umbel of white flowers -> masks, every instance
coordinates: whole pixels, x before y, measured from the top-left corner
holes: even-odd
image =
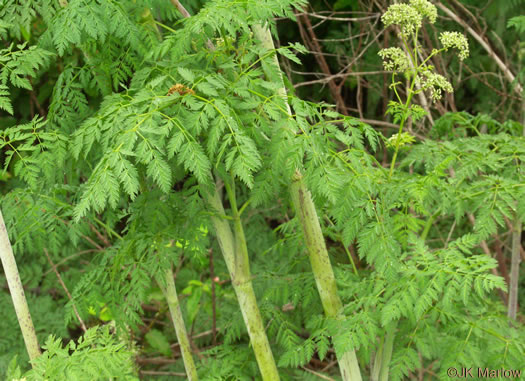
[[[428,17],[430,23],[435,23],[437,16],[437,9],[433,4],[426,0],[411,0],[409,4],[394,4],[389,7],[387,11],[382,17],[382,22],[387,26],[392,25],[396,25],[400,26],[400,32],[403,37],[407,38],[418,29],[422,26],[423,17]]]
[[[457,32],[442,32],[439,38],[442,45],[445,50],[447,50],[450,48],[455,48],[459,51],[458,55],[461,61],[469,56],[469,51],[468,42],[465,36]]]
[[[440,99],[443,91],[453,92],[452,86],[445,77],[434,72],[433,66],[424,64],[433,56],[443,51],[447,51],[451,48],[458,49],[458,56],[461,61],[468,57],[469,53],[468,41],[465,36],[457,32],[441,32],[439,39],[443,48],[433,50],[428,58],[416,67],[417,52],[413,59],[409,54],[398,47],[392,47],[381,50],[378,54],[383,60],[383,66],[385,70],[392,71],[394,75],[400,73],[410,76],[415,75],[415,81],[423,91],[428,90],[434,102]],[[411,41],[418,50],[417,38],[418,32],[422,25],[423,19],[427,18],[431,24],[435,23],[437,16],[437,8],[427,0],[410,0],[409,3],[394,4],[389,7],[381,18],[386,27],[393,25],[398,26],[398,35],[407,47]],[[414,65],[415,71],[411,68]]]

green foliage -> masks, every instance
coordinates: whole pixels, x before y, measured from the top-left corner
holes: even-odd
[[[67,153],[66,149],[67,139],[64,135],[57,131],[47,130],[44,128],[47,122],[39,117],[35,117],[31,122],[4,129],[2,132],[0,147],[5,148],[3,171],[7,171],[11,163],[13,174],[18,176],[32,188],[38,188],[38,179],[45,178],[40,184],[46,184],[46,180],[53,183],[56,178],[56,169],[61,167],[65,160]]]
[[[63,347],[62,340],[50,335],[43,346],[44,351],[42,355],[36,359],[32,370],[26,373],[21,379],[32,380],[52,379],[57,380],[98,380],[116,377],[125,380],[137,380],[133,363],[133,352],[126,348],[126,343],[120,342],[110,333],[107,326],[102,328],[94,327],[88,330],[77,342],[71,341]],[[8,377],[19,379],[20,371],[16,369],[16,358],[10,365]]]
[[[314,364],[329,364],[339,354],[356,349],[364,378],[389,326],[396,325],[389,380],[402,380],[425,368],[443,378],[448,367],[524,368],[523,325],[509,326],[497,292],[506,290],[504,279],[493,274],[499,263],[482,251],[481,244],[493,248],[505,240],[508,219],[525,218],[525,193],[523,174],[525,147],[521,124],[510,119],[464,111],[444,114],[425,132],[429,109],[412,103],[426,92],[436,101],[456,83],[445,79],[431,63],[439,50],[427,52],[431,60],[421,62],[423,17],[434,22],[435,16],[427,1],[410,1],[382,20],[389,24],[411,21],[400,37],[412,42],[417,49],[387,48],[381,52],[385,69],[393,72],[393,100],[382,94],[389,111],[378,116],[403,127],[388,135],[356,117],[338,113],[328,103],[302,99],[299,87],[282,100],[280,70],[272,61],[276,53],[283,62],[301,63],[296,54],[307,50],[281,33],[281,47],[269,53],[254,37],[251,26],[267,23],[277,37],[275,18],[292,18],[306,1],[252,0],[191,2],[195,15],[183,21],[171,2],[156,0],[125,1],[91,0],[45,1],[6,1],[0,7],[0,108],[14,117],[0,120],[0,152],[3,168],[1,205],[40,341],[51,334],[33,370],[24,373],[11,358],[17,354],[22,368],[28,368],[20,335],[4,335],[0,340],[0,366],[14,379],[137,379],[135,355],[141,371],[159,370],[159,365],[148,363],[148,356],[166,357],[162,371],[184,372],[175,345],[167,305],[159,295],[166,269],[173,268],[187,330],[204,357],[196,362],[201,380],[251,380],[260,377],[246,329],[210,219],[212,215],[203,198],[217,182],[226,215],[214,216],[228,220],[238,207],[245,230],[253,284],[282,380],[316,379]],[[299,168],[313,197],[334,268],[343,308],[340,318],[325,319],[297,217],[293,216],[288,190],[292,176]],[[441,51],[456,48],[463,59],[468,52],[464,36],[441,33]],[[14,333],[17,322],[12,308],[0,312],[0,331]],[[47,250],[72,297],[67,295],[43,253]],[[78,319],[73,307],[91,328],[78,341]],[[377,49],[363,58],[367,66],[380,67]],[[327,49],[350,56],[352,41]],[[337,1],[337,9],[361,9],[358,2]],[[348,31],[331,28],[327,36],[346,39]],[[370,89],[367,113],[380,108]],[[507,24],[522,33],[520,15]],[[237,196],[235,206],[222,185]],[[7,292],[0,294],[3,305],[10,304]],[[398,79],[400,73],[409,81],[406,89]],[[486,102],[481,93],[475,102]],[[309,56],[301,56],[307,67]]]
[[[515,28],[518,32],[522,34],[525,33],[525,16],[515,16],[517,17],[513,17],[508,21],[507,25],[509,28],[511,27]]]
[[[45,50],[39,48],[35,46],[31,46],[26,49],[28,43],[17,44],[16,49],[13,42],[8,47],[0,50],[0,63],[2,67],[0,71],[0,108],[13,115],[13,107],[9,98],[8,85],[10,84],[15,87],[25,89],[32,90],[32,84],[26,76],[37,77],[37,72],[47,65],[53,54]]]

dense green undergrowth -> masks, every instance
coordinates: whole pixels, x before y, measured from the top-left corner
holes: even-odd
[[[450,367],[525,370],[523,308],[511,317],[512,294],[523,303],[523,276],[501,273],[508,256],[519,260],[521,227],[525,214],[525,139],[521,122],[468,111],[445,112],[433,120],[433,103],[451,96],[454,87],[433,63],[438,55],[461,68],[477,52],[458,29],[441,27],[436,7],[426,0],[413,0],[382,9],[381,33],[390,33],[390,41],[374,52],[376,67],[383,62],[389,100],[387,113],[379,116],[394,128],[389,132],[333,106],[294,87],[285,69],[299,66],[309,50],[296,42],[274,48],[268,36],[279,37],[274,18],[296,20],[306,1],[197,1],[186,4],[191,17],[182,16],[177,1],[34,0],[0,2],[0,128],[3,166],[1,208],[42,353],[30,363],[6,283],[0,295],[0,377],[11,379],[42,380],[140,379],[267,380],[366,380],[445,379]],[[361,2],[337,1],[339,9],[355,9]],[[522,19],[516,17],[508,25],[522,34]],[[520,105],[519,74],[512,89]],[[414,131],[430,124],[424,137]],[[458,89],[457,97],[472,89]]]

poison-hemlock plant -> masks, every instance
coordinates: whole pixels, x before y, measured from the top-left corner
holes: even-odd
[[[432,100],[440,99],[442,91],[452,91],[452,86],[427,63],[430,57],[450,48],[458,48],[460,60],[469,55],[465,37],[453,32],[443,32],[439,38],[444,48],[432,51],[429,57],[419,60],[419,44],[418,33],[425,17],[434,23],[437,11],[428,1],[412,1],[408,4],[392,5],[383,16],[384,25],[396,25],[402,48],[388,48],[380,51],[386,70],[392,70],[392,85],[396,98],[388,107],[399,127],[399,131],[386,142],[394,151],[388,174],[381,168],[376,175],[365,174],[361,176],[376,177],[374,186],[343,194],[353,194],[350,198],[342,199],[335,209],[337,218],[341,221],[342,236],[349,244],[356,238],[360,257],[374,265],[372,295],[376,295],[368,309],[377,319],[370,332],[384,326],[386,336],[379,341],[371,378],[382,380],[406,377],[409,370],[422,366],[421,359],[438,359],[439,369],[443,372],[455,361],[466,365],[468,361],[493,366],[518,362],[523,349],[517,342],[511,342],[512,352],[501,362],[491,363],[492,356],[482,357],[473,350],[480,343],[469,334],[477,330],[478,339],[487,334],[466,312],[483,310],[483,298],[492,288],[506,288],[502,280],[486,272],[497,265],[495,260],[471,250],[495,231],[488,226],[493,226],[498,214],[490,214],[475,226],[473,231],[452,235],[453,229],[443,247],[429,247],[425,240],[437,216],[455,215],[457,220],[463,216],[469,208],[453,209],[451,204],[461,203],[461,196],[450,188],[457,181],[448,169],[465,162],[454,162],[452,157],[443,157],[444,151],[438,149],[441,160],[434,166],[416,166],[420,161],[433,160],[433,154],[417,145],[410,147],[414,139],[403,130],[409,120],[416,121],[425,114],[422,108],[411,104],[413,95],[429,90]],[[455,357],[453,361],[447,353],[421,349],[426,346],[429,350],[441,334],[453,345]],[[407,162],[397,170],[395,166],[397,158],[402,149],[411,150],[411,174],[402,171]],[[361,298],[365,300],[371,297],[356,290],[348,309],[349,313],[363,313]],[[404,74],[408,84],[405,93],[405,102],[401,98],[397,74]],[[504,215],[509,216],[511,204],[519,198],[519,191],[507,199]],[[467,327],[469,333],[460,342],[452,337]],[[462,178],[465,195],[477,192]],[[508,330],[503,323],[495,323],[497,329]],[[488,197],[491,192],[489,187],[482,192]],[[487,227],[491,233],[481,233]],[[445,320],[448,327],[440,326]],[[494,202],[489,207],[493,212]],[[509,344],[506,338],[501,343]]]
[[[429,57],[457,48],[461,59],[468,55],[466,39],[454,31],[441,34],[442,47],[421,60],[419,32],[425,19],[435,23],[437,14],[431,2],[418,0],[392,5],[382,19],[399,32],[401,47],[388,47],[380,53],[391,75],[394,97],[388,111],[400,129],[387,139],[363,121],[336,113],[329,105],[307,102],[290,93],[284,100],[282,74],[272,58],[275,53],[297,62],[294,51],[306,52],[298,43],[272,50],[261,44],[251,27],[267,25],[275,32],[273,17],[293,17],[293,7],[304,5],[303,1],[207,1],[194,16],[182,20],[171,1],[33,1],[1,8],[0,36],[29,42],[1,50],[0,109],[13,112],[10,93],[48,75],[48,114],[1,130],[2,159],[11,178],[1,204],[18,261],[29,262],[20,273],[26,287],[55,295],[57,302],[75,306],[90,326],[114,321],[119,336],[145,343],[137,362],[148,372],[147,355],[176,356],[181,346],[167,316],[176,299],[166,291],[173,268],[182,318],[189,340],[182,350],[192,348],[199,379],[308,379],[315,376],[303,369],[314,359],[334,359],[355,351],[363,378],[401,380],[422,367],[442,376],[448,367],[523,368],[523,331],[509,327],[502,306],[490,298],[491,290],[506,288],[502,279],[490,273],[496,261],[480,251],[479,244],[502,230],[508,219],[525,214],[522,165],[525,148],[515,124],[500,124],[464,113],[448,114],[433,126],[435,139],[418,143],[410,128],[426,114],[423,108],[412,103],[414,95],[427,94],[434,100],[453,87],[429,65]],[[52,377],[67,369],[73,376],[135,377],[129,348],[103,328],[89,330],[82,344],[63,344],[53,337],[27,378]],[[335,276],[341,307],[337,314],[325,315],[304,243],[307,236],[294,212],[289,188],[299,168],[301,189],[309,189]],[[72,289],[70,301],[57,287],[52,272],[46,272],[45,248]],[[39,324],[49,310],[35,301],[37,334],[44,336]],[[384,144],[393,153],[385,168],[376,157]],[[215,342],[195,335],[212,326]],[[71,307],[65,320],[70,329],[77,323]],[[66,335],[65,327],[46,325],[48,331]],[[169,371],[189,371],[178,360]],[[96,376],[93,360],[107,367]],[[0,348],[8,348],[13,341],[0,339]],[[33,18],[39,26],[28,36]],[[11,377],[23,377],[12,366]],[[212,347],[196,355],[195,348]],[[480,132],[480,122],[491,134]],[[209,260],[214,255],[213,277]]]

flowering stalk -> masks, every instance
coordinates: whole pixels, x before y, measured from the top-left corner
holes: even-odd
[[[432,57],[451,48],[457,49],[460,61],[467,58],[469,53],[467,38],[457,32],[442,32],[439,38],[442,45],[442,49],[434,49],[423,62],[418,63],[420,48],[418,41],[418,33],[425,17],[432,24],[437,20],[437,8],[427,0],[410,0],[409,3],[395,4],[391,5],[383,15],[382,20],[386,27],[394,24],[397,28],[397,33],[404,48],[394,47],[381,50],[379,54],[383,61],[383,65],[385,69],[393,72],[391,88],[393,88],[397,101],[390,102],[388,112],[394,115],[394,121],[399,123],[398,133],[393,135],[386,144],[394,148],[394,152],[389,173],[389,179],[392,177],[400,147],[414,141],[413,137],[403,132],[404,124],[411,118],[416,121],[425,115],[425,111],[419,106],[411,104],[413,96],[424,91],[429,91],[433,103],[441,98],[443,91],[453,92],[452,86],[445,77],[434,72],[434,67],[426,64]],[[388,381],[389,366],[392,355],[397,323],[394,322],[385,327],[385,336],[381,341],[375,357],[372,373],[372,381]],[[403,73],[408,80],[410,84],[407,90],[406,101],[402,101],[397,90],[396,74]],[[424,234],[428,234],[428,228]],[[417,84],[418,89],[414,90]]]
[[[386,27],[395,24],[398,28],[398,34],[405,51],[398,47],[382,49],[379,54],[382,59],[385,70],[392,71],[392,86],[398,102],[390,102],[388,113],[393,113],[400,126],[398,133],[389,139],[390,144],[393,140],[394,152],[390,168],[389,178],[392,176],[399,150],[408,137],[403,132],[404,125],[410,116],[417,121],[423,114],[423,110],[418,106],[410,106],[413,96],[423,91],[430,91],[431,98],[434,102],[442,98],[442,91],[453,92],[452,86],[445,77],[434,72],[434,67],[426,64],[435,55],[454,47],[459,51],[458,55],[461,61],[468,57],[469,52],[467,39],[457,32],[442,32],[439,38],[442,45],[442,49],[433,49],[429,56],[418,65],[418,56],[419,52],[418,35],[424,18],[428,18],[429,22],[433,24],[437,18],[437,8],[427,0],[411,0],[409,4],[392,4],[381,18]],[[407,99],[403,103],[397,89],[396,75],[400,73],[404,74],[410,82],[407,92]],[[414,90],[416,83],[420,89]]]

